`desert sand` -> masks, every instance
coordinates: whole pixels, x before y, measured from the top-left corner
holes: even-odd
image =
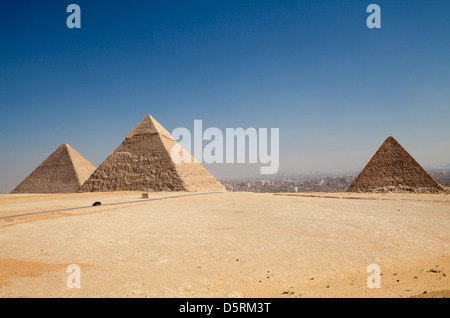
[[[203,193],[171,192],[151,193],[149,201],[138,192],[51,194],[49,195],[0,195],[0,297],[416,297],[449,297],[450,258],[448,246],[450,237],[450,195],[432,194],[416,194],[302,193],[286,195],[246,193]],[[381,289],[369,289],[366,284],[369,264],[378,264],[381,269]],[[71,263],[81,267],[81,288],[69,289],[65,283],[70,274],[65,271]],[[96,200],[104,204],[98,207],[91,206]],[[36,212],[42,213],[18,217],[13,216]]]

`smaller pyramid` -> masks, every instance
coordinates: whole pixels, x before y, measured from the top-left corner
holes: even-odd
[[[45,160],[20,184],[10,194],[29,193],[49,194],[54,193],[75,193],[79,187],[83,184],[96,169],[93,165],[70,146],[64,143],[57,149]]]
[[[432,177],[417,162],[393,137],[388,137],[386,140],[352,184],[347,191],[350,192],[401,192],[424,193],[446,193],[446,190]]]

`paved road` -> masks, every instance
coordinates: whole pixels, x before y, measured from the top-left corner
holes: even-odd
[[[121,205],[123,204],[138,203],[161,200],[190,196],[203,195],[220,193],[218,192],[211,192],[209,193],[198,193],[178,195],[171,196],[158,198],[148,199],[142,199],[138,200],[121,202],[103,204],[99,207],[108,206]],[[98,208],[94,206],[90,205],[88,206],[82,206],[62,209],[45,211],[37,212],[33,212],[22,214],[0,217],[0,220],[7,219],[18,218],[28,216],[43,214],[68,211],[83,209],[91,208],[93,209]]]

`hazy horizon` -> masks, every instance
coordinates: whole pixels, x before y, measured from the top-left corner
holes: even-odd
[[[238,163],[231,164],[227,163],[221,164],[211,164],[203,163],[204,167],[214,175],[218,180],[261,179],[270,179],[289,176],[302,177],[300,176],[333,175],[358,174],[362,170],[381,145],[382,141],[378,146],[370,147],[374,149],[371,154],[367,151],[361,151],[352,154],[361,158],[361,165],[353,167],[342,163],[346,160],[345,155],[339,169],[331,169],[327,166],[325,157],[324,162],[314,165],[310,164],[308,169],[304,166],[296,166],[295,163],[291,170],[283,170],[287,165],[282,155],[280,161],[280,171],[272,175],[260,175],[260,164],[236,164]],[[29,165],[28,169],[21,170],[22,167],[17,167],[23,177],[16,178],[20,174],[15,170],[9,175],[15,175],[10,180],[2,179],[0,193],[5,194],[9,193],[21,182],[51,154],[46,155],[42,153],[43,157],[41,161],[35,163],[35,165]],[[429,172],[430,170],[450,169],[450,163],[441,165],[431,166],[424,165],[419,161],[423,168]],[[94,162],[82,154],[83,156],[97,167],[117,148],[114,148],[108,153]],[[313,154],[306,154],[303,157],[317,158],[322,156],[317,156]],[[334,162],[336,168],[336,157],[330,157],[329,160]],[[301,156],[292,159],[297,160],[302,159]],[[417,156],[412,155],[417,161]],[[116,145],[119,146],[121,141]]]

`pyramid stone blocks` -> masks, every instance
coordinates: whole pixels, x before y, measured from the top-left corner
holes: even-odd
[[[11,192],[12,194],[27,193],[38,193],[42,194],[57,193],[75,193],[80,186],[84,183],[95,169],[93,165],[70,146],[64,143],[57,149],[45,160],[20,184]]]
[[[219,182],[198,162],[174,164],[171,157],[171,150],[177,143],[166,129],[159,124],[152,116],[148,115],[131,131],[122,143],[98,168],[81,187],[78,192],[138,191],[202,191],[206,192],[213,191],[226,191],[224,186]]]
[[[426,172],[406,150],[392,137],[388,137],[347,191],[350,192],[402,192],[425,193],[446,193],[446,190]]]

